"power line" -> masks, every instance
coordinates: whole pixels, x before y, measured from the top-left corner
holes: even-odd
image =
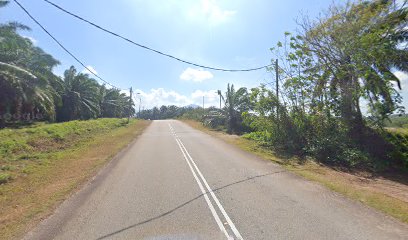
[[[266,65],[259,67],[247,69],[227,69],[207,66],[191,62],[174,56],[170,54],[166,53],[160,51],[144,45],[138,43],[132,40],[112,31],[102,27],[78,15],[73,13],[54,3],[50,1],[46,0],[44,0],[45,2],[66,13],[70,15],[103,31],[115,36],[132,44],[145,49],[166,57],[191,65],[202,68],[207,69],[219,71],[230,72],[244,72],[255,71],[263,69],[273,65],[273,64]]]
[[[29,13],[28,10],[23,7],[17,0],[12,0],[34,21],[45,33],[46,33],[66,52],[72,57],[81,65],[93,75],[99,79],[106,84],[114,88],[121,90],[121,89],[108,82],[102,78],[97,74],[89,68],[73,54],[56,39],[50,32]]]

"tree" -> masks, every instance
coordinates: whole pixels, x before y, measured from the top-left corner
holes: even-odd
[[[0,7],[3,7],[9,4],[9,1],[5,0],[0,0]]]
[[[150,119],[155,120],[160,119],[160,109],[159,111],[158,107],[155,106],[152,110],[152,118]]]
[[[99,85],[96,80],[92,79],[86,74],[81,73],[77,73],[76,68],[72,66],[64,72],[64,86],[63,93],[61,93],[62,99],[62,105],[59,109],[58,121],[68,121],[78,119],[85,119],[96,118],[100,115],[99,96]]]
[[[133,100],[131,100],[129,96],[128,97],[125,93],[121,93],[119,89],[111,88],[113,89],[107,89],[103,84],[100,88],[100,95],[99,93],[100,101],[101,117],[120,118],[126,117],[130,115],[134,115],[135,113]]]
[[[59,62],[39,48],[34,46],[30,40],[21,36],[16,32],[19,30],[30,30],[27,26],[14,22],[4,24],[0,24],[0,34],[2,37],[0,44],[0,114],[13,114],[16,121],[21,120],[21,115],[32,115],[28,118],[32,118],[35,113],[41,113],[47,120],[55,120],[55,103],[59,100],[58,95],[53,86],[58,84],[58,79],[51,71]],[[0,6],[5,6],[2,1]],[[4,125],[4,118],[1,124]]]
[[[97,81],[82,73],[78,73],[73,66],[65,72],[63,80],[53,73],[53,68],[60,62],[35,45],[27,38],[20,35],[17,31],[30,30],[27,26],[14,22],[0,24],[0,119],[0,127],[4,127],[6,123],[5,115],[12,116],[14,122],[21,122],[22,118],[32,120],[33,116],[43,115],[42,120],[56,121],[56,117],[60,121],[67,121],[77,119],[85,119],[101,117],[125,117],[135,113],[133,100],[117,89],[106,89],[105,86],[100,86]],[[0,7],[6,6],[9,1],[0,1]]]
[[[380,124],[392,113],[400,109],[401,98],[393,86],[393,81],[400,87],[399,79],[393,74],[393,70],[408,71],[408,55],[407,48],[400,45],[408,40],[408,32],[406,25],[408,11],[405,6],[399,6],[390,0],[377,0],[372,2],[360,1],[356,3],[350,2],[343,6],[332,6],[329,10],[326,17],[313,22],[305,18],[301,24],[303,31],[303,51],[311,53],[316,60],[315,69],[320,69],[322,78],[316,84],[316,90],[322,91],[329,85],[328,97],[332,103],[332,110],[334,114],[340,116],[349,130],[350,137],[361,140],[362,132],[365,126],[360,104],[362,98],[368,100],[371,116]]]
[[[157,118],[161,119],[165,119],[169,118],[169,115],[167,106],[163,105],[162,105],[159,110],[160,110],[160,114],[159,112],[160,116]]]
[[[242,120],[241,116],[244,112],[249,110],[250,107],[249,96],[246,88],[242,87],[236,91],[233,84],[227,84],[227,90],[225,94],[224,102],[225,104],[224,109],[224,113],[227,119],[227,131],[232,134],[233,132],[238,133],[242,130]]]

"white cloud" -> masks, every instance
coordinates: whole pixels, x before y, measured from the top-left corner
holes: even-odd
[[[394,88],[395,89],[401,93],[408,93],[408,74],[402,71],[395,71],[394,69],[393,73],[400,81],[401,87],[401,91],[399,88],[397,82],[393,81],[391,82]]]
[[[219,98],[216,90],[209,90],[207,91],[197,90],[190,94],[189,96],[181,94],[173,90],[166,90],[162,88],[155,89],[151,89],[148,93],[141,90],[135,90],[135,97],[137,100],[140,96],[142,104],[141,103],[142,108],[149,109],[155,107],[159,107],[163,105],[175,105],[180,107],[189,105],[194,104],[202,106],[203,95],[205,102],[205,107],[214,106],[219,106]],[[138,103],[135,104],[138,106]]]
[[[224,1],[221,6],[220,1],[216,0],[172,0],[160,1],[160,5],[155,1],[127,0],[129,7],[139,9],[143,8],[153,17],[167,18],[177,16],[175,19],[185,20],[185,23],[192,24],[199,30],[201,24],[202,25],[214,27],[229,22],[237,14],[237,10],[230,8],[236,8],[240,3],[240,1]],[[224,9],[227,5],[229,9]]]
[[[201,91],[203,90],[196,90],[191,94],[191,98],[194,103],[198,105],[202,106],[203,95],[204,97],[204,104],[206,108],[211,106],[215,106],[219,107],[219,96],[217,92],[217,90]]]
[[[217,1],[213,0],[202,0],[200,4],[198,5],[193,6],[188,12],[187,16],[191,19],[205,22],[212,26],[218,25],[226,22],[232,18],[237,12],[238,11],[232,10],[223,10],[217,3]]]
[[[236,11],[228,10],[222,10],[217,4],[215,0],[203,0],[202,3],[202,9],[209,22],[214,25],[217,24],[222,23],[228,20],[228,19],[236,14]]]
[[[124,89],[120,90],[120,93],[127,95],[125,96],[130,96],[130,90],[128,89]],[[112,87],[108,85],[105,85],[106,88],[111,89]]]
[[[180,75],[180,79],[187,81],[201,82],[208,79],[212,79],[213,78],[213,74],[211,72],[200,69],[194,69],[190,67],[183,71],[184,72]]]
[[[396,71],[395,73],[394,71],[394,75],[401,81],[401,85],[403,89],[404,90],[407,86],[408,88],[408,74],[404,72],[400,71]]]
[[[89,65],[88,65],[86,70],[86,68],[81,71],[81,73],[92,74],[92,73],[97,74],[99,73],[91,66]]]
[[[37,45],[38,41],[34,38],[29,36],[22,36],[25,38],[30,40],[33,44],[33,45]]]
[[[150,92],[145,92],[141,90],[137,90],[135,91],[136,97],[140,96],[142,101],[142,106],[147,109],[151,108],[156,106],[159,107],[162,105],[170,105],[183,106],[188,105],[193,103],[192,100],[187,97],[172,90],[168,91],[162,88],[158,88],[156,89],[151,89]],[[136,93],[141,93],[139,94]]]

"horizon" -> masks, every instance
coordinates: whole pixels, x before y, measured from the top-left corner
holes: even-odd
[[[112,6],[94,0],[85,2],[56,0],[53,2],[83,17],[145,45],[193,62],[216,67],[231,68],[251,68],[271,63],[273,56],[268,49],[284,38],[284,31],[297,32],[295,19],[303,13],[315,18],[330,5],[332,1],[318,0],[303,2],[292,0],[283,2],[261,1],[252,2],[242,1],[216,1],[212,0],[192,1],[166,1],[156,2],[123,0],[117,2]],[[21,0],[21,4],[62,43],[85,63],[88,68],[113,84],[123,89],[133,88],[142,98],[142,108],[148,109],[155,106],[168,105],[184,106],[191,104],[202,105],[202,97],[205,96],[205,106],[219,106],[218,90],[224,92],[228,83],[234,84],[236,88],[243,87],[252,88],[273,81],[273,74],[263,69],[258,71],[242,73],[228,73],[203,69],[175,61],[134,46],[104,33],[93,27],[84,24],[44,2]],[[30,39],[34,44],[55,57],[62,63],[53,70],[59,76],[73,64],[80,72],[89,73],[57,45],[18,8],[12,1],[6,8],[2,9],[1,22],[12,21],[20,22],[30,27],[32,31],[21,31],[22,35]],[[408,109],[408,74],[401,72],[395,72],[402,83],[402,88],[403,106]],[[341,4],[346,1],[334,1]]]

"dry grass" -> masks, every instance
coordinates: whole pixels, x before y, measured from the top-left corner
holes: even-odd
[[[21,238],[23,234],[33,227],[41,220],[50,215],[56,207],[72,193],[79,189],[84,183],[98,172],[113,156],[127,145],[136,137],[148,126],[149,122],[145,121],[132,121],[129,125],[107,130],[102,132],[95,131],[91,132],[84,139],[78,140],[81,144],[74,144],[62,149],[54,148],[50,147],[52,152],[52,159],[44,159],[41,161],[28,161],[23,168],[24,174],[6,184],[0,185],[0,239],[16,239]]]
[[[394,217],[403,222],[408,223],[408,186],[402,183],[379,177],[374,177],[363,172],[355,173],[342,172],[323,165],[318,164],[312,161],[308,161],[301,163],[295,159],[284,159],[277,157],[273,151],[265,148],[253,141],[221,132],[212,130],[207,128],[198,122],[189,120],[184,120],[184,122],[197,129],[219,138],[240,148],[245,151],[250,152],[264,159],[278,163],[286,169],[309,180],[317,182],[336,192],[340,193],[350,198],[361,202],[384,213]]]

